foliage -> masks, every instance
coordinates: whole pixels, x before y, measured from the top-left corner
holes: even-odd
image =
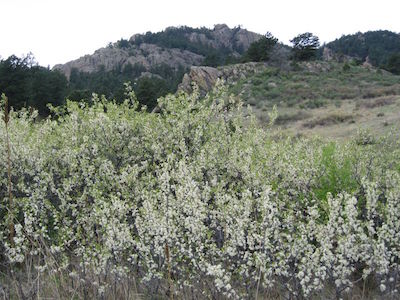
[[[337,53],[359,58],[360,60],[364,61],[368,57],[369,61],[375,66],[380,67],[385,67],[390,57],[395,54],[400,52],[400,35],[391,31],[383,30],[376,31],[370,31],[363,33],[359,32],[352,35],[345,35],[338,39],[325,45]]]
[[[234,56],[227,48],[222,48],[222,52],[221,50],[210,50],[205,57],[202,63],[202,65],[214,67],[216,67],[229,64],[234,64],[239,62],[240,61],[239,57]]]
[[[388,62],[385,68],[389,71],[395,74],[400,75],[400,53],[395,53],[389,57]]]
[[[124,39],[121,38],[117,43],[117,47],[122,49],[125,48],[129,48],[130,46],[130,44],[128,40]]]
[[[304,61],[312,59],[316,57],[317,53],[317,51],[320,45],[318,37],[309,32],[305,32],[307,33],[300,34],[289,41],[293,44],[292,53],[293,51],[293,58],[296,60],[300,61]]]
[[[43,277],[53,278],[54,286],[46,296],[59,296],[61,292],[67,297],[106,298],[123,289],[122,283],[130,279],[136,294],[146,294],[149,298],[166,297],[173,292],[177,297],[218,298],[265,297],[273,292],[293,298],[308,298],[326,293],[326,298],[342,298],[367,281],[377,288],[369,295],[398,297],[400,252],[398,246],[400,242],[400,174],[398,168],[400,153],[398,131],[391,137],[380,140],[374,145],[327,143],[318,139],[271,139],[267,131],[257,126],[254,117],[247,117],[240,102],[226,94],[226,89],[218,85],[218,89],[201,100],[197,90],[191,95],[181,94],[159,98],[160,114],[151,114],[141,110],[131,87],[127,86],[125,102],[118,104],[94,95],[91,105],[68,101],[65,109],[58,109],[58,118],[34,122],[35,116],[24,110],[10,113],[9,131],[12,148],[12,183],[14,199],[15,235],[13,246],[8,239],[7,214],[7,173],[6,160],[0,160],[0,246],[4,255],[0,258],[10,277],[4,281],[4,286],[18,286],[15,275],[24,271],[23,282],[32,274],[39,276],[29,287],[39,296],[46,282]],[[22,288],[16,292],[20,299],[26,291]],[[0,152],[5,153],[5,143],[0,143]],[[2,124],[0,133],[3,137],[6,129]]]
[[[350,64],[348,64],[347,62],[343,65],[342,69],[345,73],[346,72],[350,70],[351,68]]]
[[[141,76],[147,69],[142,65],[137,63],[133,65],[129,64],[121,68],[110,71],[106,71],[104,67],[98,71],[93,73],[81,72],[76,69],[72,69],[69,82],[69,90],[68,99],[77,101],[84,100],[90,103],[92,93],[102,94],[109,98],[115,99],[119,103],[123,102],[124,98],[124,82],[134,82],[134,89],[138,96],[141,104],[146,105],[150,111],[156,104],[157,98],[164,96],[169,93],[174,93],[182,79],[186,69],[181,66],[173,68],[165,64],[158,65],[149,69],[150,73],[160,76]]]
[[[134,39],[133,44],[138,45],[145,43],[153,44],[168,48],[177,48],[185,50],[189,50],[199,54],[204,54],[204,45],[195,42],[191,43],[187,36],[189,34],[193,33],[204,34],[208,39],[212,39],[211,30],[206,28],[193,28],[185,26],[179,27],[170,27],[163,31],[155,33],[147,32],[143,35],[139,35],[135,36],[135,41]]]
[[[146,71],[146,69],[143,65],[143,64],[138,63],[132,64],[129,63],[125,65],[122,70],[122,74],[128,77],[129,78],[135,78],[139,77],[142,73]],[[169,76],[172,74],[168,73]]]
[[[157,104],[157,99],[165,95],[168,88],[165,81],[156,77],[152,78],[153,77],[143,77],[136,82],[135,89],[136,94],[142,105],[146,105],[150,110],[154,108]]]
[[[7,94],[10,102],[10,106],[17,110],[23,107],[33,107],[37,109],[41,115],[48,115],[47,103],[54,105],[63,105],[66,93],[67,85],[67,81],[64,75],[57,71],[51,71],[48,69],[37,65],[32,55],[20,58],[12,54],[9,58],[0,61],[0,92]]]
[[[332,142],[322,147],[321,164],[322,173],[319,179],[319,186],[314,191],[319,199],[323,199],[328,195],[337,196],[342,191],[346,191],[352,193],[356,192],[358,187],[356,180],[353,176],[353,172],[352,168],[353,162],[351,156],[347,155],[344,157],[336,158],[335,155],[342,155],[344,154],[339,152],[335,143]]]
[[[270,59],[270,55],[272,50],[277,43],[278,39],[273,36],[270,32],[267,32],[266,35],[261,38],[257,41],[253,42],[243,56],[243,61],[246,62],[253,61],[258,62],[263,61],[267,61]]]

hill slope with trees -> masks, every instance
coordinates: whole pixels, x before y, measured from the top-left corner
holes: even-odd
[[[345,35],[327,44],[326,47],[327,47],[337,53],[357,58],[364,62],[368,57],[368,61],[373,65],[377,67],[387,68],[390,69],[394,64],[388,65],[394,57],[400,53],[400,34],[385,30],[380,30],[376,31],[370,31],[363,33],[359,32],[351,35]],[[397,71],[395,72],[400,73],[400,67]]]

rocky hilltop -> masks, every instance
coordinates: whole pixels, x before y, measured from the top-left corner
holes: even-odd
[[[239,27],[231,28],[224,24],[220,24],[211,29],[195,29],[187,27],[169,27],[165,31],[158,33],[135,34],[128,40],[121,40],[106,47],[96,50],[92,55],[87,55],[67,63],[54,66],[54,69],[60,70],[69,78],[72,69],[77,69],[78,71],[90,73],[101,70],[110,71],[117,69],[122,70],[129,65],[134,66],[139,66],[145,72],[151,72],[152,68],[162,65],[166,65],[174,69],[181,67],[186,68],[202,65],[206,60],[222,53],[227,57],[238,57],[249,47],[251,43],[259,39],[261,35]]]
[[[123,69],[130,64],[133,66],[138,64],[144,68],[144,72],[148,72],[153,67],[158,65],[165,64],[174,68],[178,66],[189,67],[193,65],[200,65],[204,58],[203,56],[186,50],[176,49],[167,49],[151,44],[144,43],[138,46],[134,46],[130,49],[120,48],[114,45],[96,50],[92,55],[86,55],[76,60],[74,60],[62,65],[57,65],[53,68],[61,71],[69,78],[72,69],[77,69],[78,71],[90,73],[98,71],[104,68],[105,71],[111,71],[119,68]]]

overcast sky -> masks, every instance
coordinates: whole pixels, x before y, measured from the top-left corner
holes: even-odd
[[[282,42],[289,44],[290,39],[303,32],[311,32],[319,36],[321,42],[329,42],[342,35],[371,30],[385,29],[400,33],[400,0],[332,0],[328,1],[320,0],[257,0],[228,1],[224,0],[181,0],[142,0],[138,1],[118,0],[103,1],[99,0],[0,0],[0,56],[4,59],[13,54],[20,55],[32,52],[40,65],[46,66],[69,61],[94,52],[97,49],[122,38],[128,39],[131,35],[148,31],[157,32],[169,26],[187,25],[193,27],[205,26],[212,29],[215,24],[224,23],[231,27],[239,25],[249,30],[263,34],[269,31]]]

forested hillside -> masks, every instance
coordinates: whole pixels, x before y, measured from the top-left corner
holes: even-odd
[[[345,35],[338,39],[327,44],[326,46],[337,53],[357,58],[362,61],[364,61],[368,58],[369,62],[376,67],[389,68],[393,67],[389,63],[392,58],[400,54],[400,34],[385,30],[380,30],[378,31],[371,31],[363,33],[359,32],[352,35]],[[400,68],[396,71],[400,73]]]

